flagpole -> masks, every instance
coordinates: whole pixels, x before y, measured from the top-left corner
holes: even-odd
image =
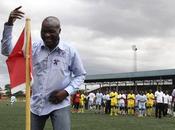
[[[30,39],[31,41],[30,36],[30,31],[31,33],[30,29],[31,31],[30,26],[30,19],[28,18],[26,18],[26,23],[25,27],[26,31],[26,41],[25,45],[26,43],[26,49],[25,47],[26,51],[26,130],[30,130],[31,128],[31,123],[30,108],[30,57],[31,59],[30,54]]]

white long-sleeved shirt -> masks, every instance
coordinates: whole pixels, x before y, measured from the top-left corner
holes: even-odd
[[[57,109],[63,108],[70,105],[70,96],[69,96],[59,104],[53,104],[48,101],[48,97],[49,97],[51,92],[55,90],[66,90],[69,94],[70,95],[80,88],[79,87],[83,82],[85,78],[86,72],[83,66],[82,62],[78,53],[73,47],[65,42],[61,41],[60,41],[58,45],[55,49],[50,52],[49,50],[44,44],[42,40],[38,41],[40,42],[34,42],[32,45],[32,54],[33,72],[33,76],[34,82],[32,86],[31,106],[31,110],[34,114],[39,115],[45,115]],[[11,41],[12,37],[12,30],[13,26],[10,26],[4,25],[3,37],[1,41],[1,50],[2,54],[8,56],[11,52],[13,48],[12,45]]]

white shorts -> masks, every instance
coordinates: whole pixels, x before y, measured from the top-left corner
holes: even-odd
[[[146,109],[146,107],[145,103],[139,103],[139,107],[138,105],[139,109]]]
[[[119,107],[125,107],[125,103],[119,103]]]
[[[93,105],[93,100],[89,100],[89,104],[90,106]]]
[[[100,100],[96,100],[96,105],[101,105],[101,101]]]

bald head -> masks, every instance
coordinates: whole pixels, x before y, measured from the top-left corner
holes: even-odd
[[[46,26],[51,26],[55,27],[60,28],[60,22],[58,18],[53,16],[49,16],[45,18],[42,23],[42,27],[43,25]]]

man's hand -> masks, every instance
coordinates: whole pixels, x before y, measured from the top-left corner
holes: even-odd
[[[52,92],[49,97],[49,101],[53,104],[57,104],[61,102],[69,95],[66,90],[62,90],[60,91],[56,90]]]
[[[24,17],[24,12],[23,12],[19,10],[22,6],[20,6],[16,8],[12,11],[11,12],[9,16],[7,24],[9,25],[13,25],[13,23],[17,20],[15,19],[20,19]]]

